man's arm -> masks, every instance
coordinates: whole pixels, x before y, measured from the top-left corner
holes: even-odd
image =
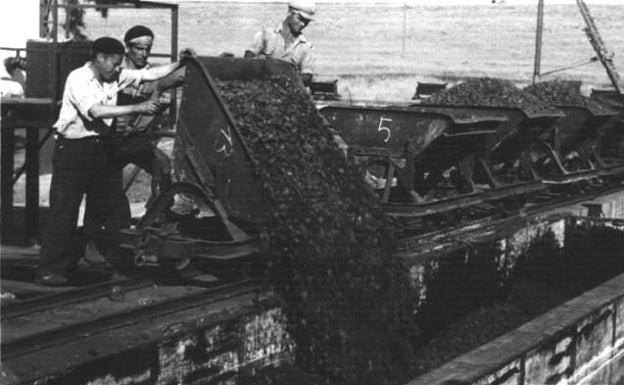
[[[185,66],[187,61],[191,58],[197,57],[196,52],[190,48],[186,48],[180,52],[179,61],[166,65],[161,66],[151,67],[147,69],[144,75],[142,80],[146,82],[152,81],[156,81],[164,78],[170,75]]]
[[[265,43],[264,38],[265,34],[264,30],[259,31],[254,35],[252,43],[250,47],[246,50],[244,54],[244,58],[253,58],[259,56],[263,51],[265,47]]]
[[[66,81],[64,93],[68,100],[86,120],[91,121],[95,119],[101,119],[112,118],[137,113],[153,114],[159,111],[160,106],[156,102],[148,101],[139,104],[122,106],[102,104],[101,97],[97,92],[94,92],[90,82],[77,71],[73,71],[68,77]]]
[[[156,83],[155,92],[158,94],[168,89],[180,86],[184,83],[185,73],[183,69],[178,69],[173,73],[160,80]]]
[[[182,61],[178,61],[176,62],[161,66],[152,67],[146,70],[143,76],[143,82],[156,81],[162,79],[179,69],[183,67],[186,64]]]
[[[315,60],[314,47],[310,44],[304,55],[300,65],[300,74],[302,81],[306,87],[309,87],[313,77],[313,73],[315,73]]]
[[[89,116],[94,119],[113,118],[138,113],[149,115],[154,115],[160,110],[161,105],[154,101],[149,100],[138,104],[121,106],[115,105],[109,105],[95,104],[88,110]]]

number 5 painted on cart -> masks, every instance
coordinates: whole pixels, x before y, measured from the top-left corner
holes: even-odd
[[[386,132],[386,137],[384,140],[385,144],[389,141],[391,136],[391,132],[390,128],[383,126],[384,122],[392,122],[392,119],[388,118],[381,117],[379,123],[377,132]]]

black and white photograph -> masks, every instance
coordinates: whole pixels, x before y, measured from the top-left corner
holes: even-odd
[[[624,385],[624,0],[0,0],[0,385]]]

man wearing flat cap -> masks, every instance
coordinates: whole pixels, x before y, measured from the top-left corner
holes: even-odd
[[[113,147],[113,159],[121,169],[131,163],[136,165],[147,172],[152,176],[152,199],[160,192],[161,185],[166,187],[169,183],[170,166],[168,156],[155,145],[154,139],[148,136],[148,131],[156,127],[165,116],[161,110],[159,116],[140,114],[133,114],[125,116],[119,119]],[[122,69],[138,70],[152,68],[148,60],[154,40],[154,34],[152,30],[142,25],[136,25],[128,30],[124,37],[126,48],[125,56],[122,65]],[[183,84],[185,72],[181,69],[158,81],[129,86],[120,91],[118,99],[118,105],[138,104],[147,100],[161,101],[163,91]],[[182,50],[192,56],[196,56],[192,49]],[[129,203],[126,198],[124,204],[130,212]]]
[[[123,44],[116,39],[105,37],[93,41],[91,61],[70,73],[66,81],[58,121],[54,124],[56,140],[53,159],[53,171],[50,192],[50,212],[44,232],[40,262],[37,271],[37,282],[44,285],[53,286],[65,285],[76,266],[80,256],[73,252],[75,235],[80,204],[85,194],[87,209],[93,222],[104,238],[115,239],[120,229],[128,226],[126,215],[116,207],[122,192],[118,168],[112,164],[110,150],[115,119],[132,113],[155,114],[160,108],[157,102],[148,100],[138,104],[119,106],[117,100],[119,90],[145,82],[159,80],[184,66],[184,60],[155,68],[139,70],[122,70],[121,66],[125,50]]]
[[[265,57],[279,59],[287,61],[294,65],[301,76],[304,84],[308,86],[312,79],[314,68],[314,52],[312,44],[306,39],[302,33],[303,29],[313,20],[316,12],[316,7],[314,1],[308,0],[293,0],[289,2],[287,15],[281,24],[276,27],[267,27],[255,34],[253,40],[251,47],[245,52],[245,57]]]

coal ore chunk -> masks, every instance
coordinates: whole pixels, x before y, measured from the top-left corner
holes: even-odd
[[[412,300],[409,296],[406,269],[392,253],[393,247],[392,235],[378,200],[367,187],[357,169],[348,163],[305,90],[285,77],[275,76],[264,80],[238,81],[217,81],[220,93],[249,149],[263,188],[275,207],[268,227],[270,246],[269,280],[286,301],[289,320],[293,323],[291,330],[298,347],[298,362],[328,378],[340,377],[345,382],[362,383],[363,378],[396,376],[396,347],[403,339],[396,333],[390,336],[387,330],[398,330],[409,323]]]
[[[541,82],[528,86],[524,90],[536,96],[542,100],[554,106],[565,107],[581,107],[587,109],[594,114],[611,113],[617,113],[604,104],[586,97],[581,94],[580,89],[581,82],[577,81],[571,81],[555,80],[553,81]]]
[[[532,115],[547,115],[560,113],[557,109],[544,102],[535,96],[518,88],[511,81],[493,78],[478,78],[476,79],[468,79],[450,88],[436,92],[427,100],[427,104],[436,104],[454,106],[474,106],[520,108]]]

